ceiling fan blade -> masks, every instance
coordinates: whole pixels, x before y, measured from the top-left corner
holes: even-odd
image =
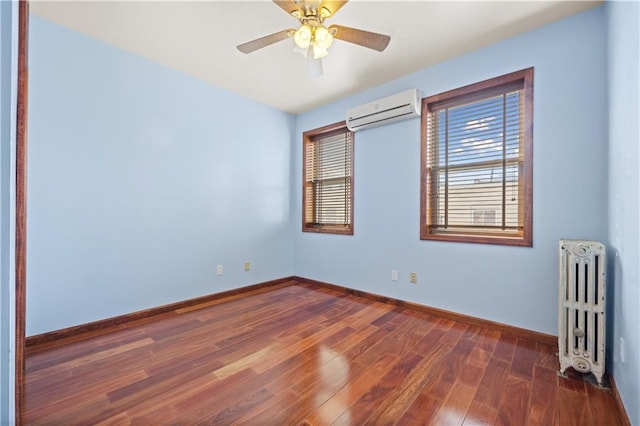
[[[321,11],[321,15],[324,19],[332,16],[341,8],[346,4],[348,0],[343,1],[331,0],[323,0],[320,6]],[[326,9],[326,12],[322,11],[322,9]]]
[[[390,41],[390,37],[386,35],[338,25],[331,25],[328,29],[336,29],[335,38],[341,40],[382,52],[388,45]]]
[[[287,14],[291,15],[294,11],[298,11],[299,9],[298,5],[293,2],[295,1],[291,0],[273,0],[274,3],[284,10]]]
[[[294,30],[288,29],[282,31],[271,34],[248,42],[238,45],[237,48],[240,52],[247,54],[275,43],[283,40],[289,37]]]

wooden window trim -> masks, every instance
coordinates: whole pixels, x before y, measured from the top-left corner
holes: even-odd
[[[533,220],[532,216],[533,202],[533,81],[534,68],[529,68],[431,96],[423,98],[422,103],[421,148],[421,176],[420,239],[427,240],[504,245],[529,247],[533,246]],[[523,221],[523,231],[522,236],[491,235],[487,233],[465,233],[458,231],[447,232],[440,230],[434,232],[428,224],[428,216],[432,210],[431,205],[431,185],[429,185],[427,160],[428,146],[426,121],[434,107],[445,105],[454,105],[462,100],[467,101],[486,97],[499,88],[518,83],[523,82],[524,100],[524,125],[523,129],[524,141],[523,147],[524,157],[522,168],[522,184],[521,193]]]
[[[354,187],[354,150],[355,140],[353,132],[349,131],[346,125],[346,121],[342,121],[304,132],[303,133],[303,148],[302,159],[303,163],[302,178],[302,232],[308,232],[345,235],[353,235],[353,217],[354,205],[353,201]],[[350,183],[351,188],[349,201],[350,205],[349,225],[315,224],[307,223],[306,218],[306,213],[308,200],[306,194],[306,176],[307,172],[306,159],[306,145],[319,135],[328,136],[333,133],[340,133],[346,131],[351,133],[351,161],[350,168],[351,170]]]

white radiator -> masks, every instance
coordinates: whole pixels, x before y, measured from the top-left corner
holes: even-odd
[[[604,245],[596,241],[563,239],[559,244],[559,297],[558,336],[560,372],[563,376],[566,368],[571,367],[582,373],[592,372],[601,387],[605,366],[605,272],[606,266]]]

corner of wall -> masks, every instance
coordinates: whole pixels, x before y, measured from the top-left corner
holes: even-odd
[[[638,170],[640,163],[640,128],[636,119],[629,121],[629,117],[637,117],[640,113],[640,34],[638,29],[640,21],[640,4],[636,2],[608,1],[605,5],[607,32],[609,157],[608,162],[608,201],[609,207],[608,230],[610,250],[609,278],[608,283],[610,300],[608,317],[610,334],[611,371],[631,424],[640,424],[640,333],[637,326],[640,321],[640,234],[639,207],[640,177]]]

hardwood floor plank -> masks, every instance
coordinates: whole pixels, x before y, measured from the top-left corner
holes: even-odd
[[[549,369],[555,371],[559,371],[559,359],[557,353],[557,347],[547,345],[540,343],[536,343],[535,354],[535,364]]]
[[[466,362],[468,357],[474,346],[474,342],[464,339],[458,341],[451,351],[451,355],[448,357],[448,361],[444,366],[441,373],[444,381],[448,383],[452,383],[456,382],[463,369],[463,367]]]
[[[469,327],[469,325],[461,323],[457,323],[453,321],[449,321],[452,323],[445,334],[440,341],[441,343],[450,345],[451,346],[455,346],[458,342],[465,334]]]
[[[25,424],[34,425],[49,425],[88,424],[87,420],[92,417],[91,413],[100,412],[108,409],[109,403],[107,399],[102,394],[97,396],[85,397],[73,403],[66,403],[62,402],[53,404],[45,407],[41,407],[37,410],[32,411],[28,410],[25,416]]]
[[[557,372],[536,364],[534,372],[534,378],[531,393],[531,397],[528,418],[528,424],[532,426],[537,425],[543,426],[553,424],[556,415],[558,394],[558,381]]]
[[[394,309],[388,312],[375,320],[371,322],[371,325],[378,327],[382,326],[393,319],[398,316],[400,311],[403,309],[399,308],[394,308]]]
[[[565,426],[575,426],[589,424],[608,424],[608,422],[603,422],[604,417],[600,417],[601,421],[600,423],[594,423],[591,414],[590,405],[588,399],[584,397],[584,393],[576,392],[561,386],[558,389],[558,420],[560,425]]]
[[[482,378],[484,371],[484,369],[473,364],[472,364],[467,357],[467,360],[463,366],[459,374],[458,379],[461,383],[477,388]]]
[[[473,401],[470,406],[467,412],[464,420],[462,424],[465,426],[477,426],[494,425],[496,421],[497,417],[497,410],[489,407],[476,401]]]
[[[344,352],[344,356],[351,362],[358,360],[358,358],[367,352],[371,348],[376,346],[380,341],[386,337],[389,333],[385,330],[378,329],[378,330],[368,336],[355,345],[351,347]]]
[[[56,424],[66,423],[74,419],[81,423],[90,411],[101,412],[109,408],[109,402],[105,393],[145,378],[146,374],[139,369],[125,375],[112,375],[107,371],[103,370],[100,378],[93,381],[85,381],[82,377],[58,382],[48,383],[41,385],[48,390],[37,394],[28,392],[26,401],[29,407],[35,407],[28,413],[36,419],[42,416],[51,416],[50,422]],[[100,383],[100,387],[95,387],[95,382]]]
[[[505,385],[510,365],[508,362],[499,359],[492,358],[486,369],[475,396],[474,400],[487,406],[496,409],[498,408]]]
[[[311,425],[320,424],[333,424],[338,418],[342,417],[342,421],[351,421],[352,406],[363,394],[369,390],[386,374],[399,363],[399,358],[391,355],[384,355],[366,368],[362,367],[357,375],[330,398],[325,401],[322,405],[314,409],[305,417],[304,422]]]
[[[118,414],[103,421],[96,423],[96,426],[128,426],[132,424],[130,419],[128,415],[124,412]]]
[[[155,374],[151,374],[147,373],[147,377],[128,385],[106,393],[111,402],[115,402],[129,397],[144,394],[146,389],[152,389],[156,392],[172,389],[176,386],[183,383],[187,383],[200,377],[205,374],[210,374],[215,370],[216,366],[221,366],[224,364],[215,358],[211,358],[209,354],[205,354],[192,361],[178,364],[164,370],[157,370]]]
[[[88,353],[88,354],[59,363],[53,364],[45,369],[41,369],[29,375],[30,380],[37,380],[41,377],[46,377],[61,371],[69,370],[73,370],[87,364],[94,364],[101,360],[107,359],[116,355],[128,352],[142,347],[146,348],[154,342],[149,338],[145,338],[129,343],[113,347],[97,352]]]
[[[437,374],[437,370],[433,366],[442,364],[447,355],[451,353],[451,348],[445,344],[438,343],[429,353],[423,354],[424,358],[418,363],[409,376],[404,379],[399,386],[395,387],[392,392],[376,409],[370,418],[375,424],[392,424],[405,413],[422,391],[427,384],[433,381],[433,379]],[[472,391],[470,399],[474,396]]]
[[[451,388],[447,397],[443,402],[434,419],[432,424],[445,425],[461,425],[465,419],[469,408],[472,403],[476,389],[475,387],[458,382],[456,382]]]
[[[54,341],[31,349],[26,359],[26,424],[74,424],[135,425],[164,424],[305,424],[309,425],[416,424],[541,424],[620,425],[622,417],[611,393],[595,388],[570,368],[566,379],[555,376],[558,365],[554,347],[505,334],[503,326],[499,331],[485,328],[479,323],[459,322],[399,304],[387,304],[381,299],[362,298],[353,293],[308,283],[289,283],[242,296],[236,294],[225,300],[214,300],[112,328],[111,334],[102,329],[91,338],[75,335],[66,339],[66,346]]]
[[[222,392],[235,383],[247,381],[257,375],[250,370],[243,370],[235,375],[221,380],[215,380],[212,374],[199,374],[190,381],[188,377],[175,376],[162,382],[158,385],[147,386],[133,393],[122,396],[111,404],[111,409],[104,413],[95,413],[96,421],[100,421],[125,410],[130,416],[133,423],[150,415],[156,415],[159,407],[163,411],[168,410],[172,411],[175,418],[183,418],[188,412],[182,413],[174,409],[176,402],[184,400],[188,401],[190,397],[194,397],[193,404],[198,403],[194,398],[209,395],[215,395]],[[164,413],[164,418],[171,418],[170,413]],[[192,374],[186,370],[184,374]]]
[[[419,394],[411,405],[400,418],[396,424],[399,425],[410,425],[433,424],[433,421],[439,409],[442,405],[443,401],[433,396],[426,392]]]
[[[610,390],[601,389],[593,385],[587,385],[586,389],[588,396],[589,404],[591,411],[591,418],[594,419],[600,417],[601,413],[607,413],[607,424],[610,426],[621,426],[626,425],[617,409],[615,401]]]
[[[485,329],[480,332],[478,342],[478,348],[493,354],[501,335],[500,331],[488,329]]]
[[[160,424],[166,422],[165,409],[169,408],[176,422],[193,424],[201,421],[209,416],[220,412],[247,393],[255,390],[258,375],[249,369],[245,369],[223,379],[215,379],[212,374],[208,374],[167,391],[160,395],[155,395],[139,404],[126,410],[130,416],[133,424]],[[164,404],[159,405],[159,401],[165,401]],[[158,410],[159,406],[164,408]]]
[[[273,345],[265,347],[242,358],[228,364],[214,371],[213,374],[219,379],[223,379],[232,375],[240,371],[252,368],[261,360],[271,358],[277,354],[284,353],[285,349],[285,346],[280,344],[273,344]],[[283,356],[289,357],[288,353]]]
[[[272,397],[253,407],[241,416],[233,420],[230,424],[237,425],[251,425],[264,424],[268,422],[275,424],[283,424],[278,421],[278,416],[282,415],[290,407],[296,403],[300,396],[292,391],[286,389],[277,393]]]
[[[262,388],[241,396],[235,397],[231,400],[226,408],[214,414],[209,414],[209,412],[205,410],[205,415],[197,419],[198,422],[203,422],[209,424],[229,424],[236,420],[257,406],[273,397],[273,396],[267,389]]]
[[[416,353],[408,353],[401,358],[388,373],[381,377],[375,384],[359,397],[357,401],[353,404],[348,412],[349,421],[358,424],[365,424],[374,414],[377,409],[385,400],[388,394],[392,393],[394,389],[398,388],[401,384],[411,372],[424,358],[420,355]],[[337,424],[342,424],[347,420],[344,412],[337,420]],[[370,421],[375,423],[375,417]]]
[[[431,423],[448,395],[453,384],[449,377],[444,371],[446,365],[451,362],[455,363],[459,355],[454,352],[448,345],[444,347],[451,349],[442,358],[434,363],[429,373],[421,377],[423,386],[421,391],[402,416],[403,421],[413,423],[424,416]]]
[[[493,353],[493,357],[511,363],[517,344],[517,338],[503,333],[499,338]]]
[[[379,341],[364,353],[355,359],[359,363],[366,365],[370,365],[372,363],[384,354],[399,356],[406,352],[401,353],[401,347],[397,343],[396,339],[391,336],[387,335]]]
[[[526,425],[527,421],[527,415],[529,404],[529,400],[531,392],[531,382],[524,380],[517,376],[509,375],[507,378],[504,391],[498,409],[498,413],[496,425],[503,425],[507,426],[514,425]]]
[[[37,352],[28,356],[28,361],[26,364],[26,371],[31,374],[43,369],[53,366],[78,360],[86,356],[88,357],[94,354],[118,348],[124,345],[130,344],[141,341],[148,342],[149,338],[143,330],[131,332],[126,330],[114,333],[114,336],[108,335],[99,337],[92,340],[91,344],[86,344],[86,342],[74,342],[66,346],[58,346],[49,351],[43,352]]]
[[[312,370],[312,372],[303,379],[292,385],[290,388],[300,395],[316,395],[316,402],[323,401],[331,396],[344,386],[364,369],[363,365],[359,363],[350,363],[341,356],[331,352],[320,352],[318,355],[319,360],[313,360],[317,367]]]
[[[469,355],[468,360],[468,364],[478,367],[484,371],[489,363],[491,359],[492,353],[480,348],[478,344],[472,349]]]
[[[577,372],[571,368],[568,368],[565,372],[566,377],[558,377],[558,381],[561,388],[573,391],[582,394],[586,394],[586,389],[582,374]]]
[[[534,364],[536,356],[536,343],[518,337],[513,359],[510,374],[517,376],[528,381],[533,381],[533,376]]]
[[[331,339],[336,335],[341,333],[344,326],[340,323],[336,323],[323,329],[320,331],[299,341],[284,341],[280,342],[282,349],[273,351],[267,356],[261,357],[251,368],[259,373],[266,371],[283,360],[292,356],[292,353],[297,353],[302,352],[317,345],[322,345],[325,340]]]
[[[282,392],[289,390],[295,385],[302,382],[310,380],[315,380],[315,375],[318,369],[322,369],[323,362],[328,362],[328,360],[318,358],[315,347],[302,353],[296,354],[280,363],[261,375],[265,378],[260,384],[268,389],[272,394],[277,395]],[[289,374],[294,370],[296,374]]]

